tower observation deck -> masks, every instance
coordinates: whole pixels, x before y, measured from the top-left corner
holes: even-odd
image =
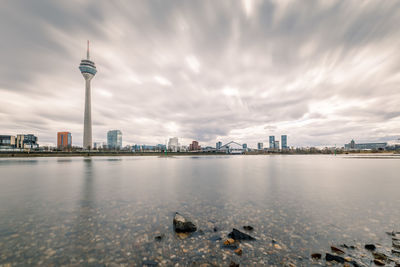
[[[97,70],[94,62],[90,60],[89,45],[89,40],[87,43],[87,59],[82,59],[79,68],[85,80],[85,103],[84,120],[83,149],[90,149],[92,146],[92,131],[91,108],[91,80],[97,72]]]

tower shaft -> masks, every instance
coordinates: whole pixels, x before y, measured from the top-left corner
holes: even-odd
[[[83,146],[86,149],[90,149],[92,146],[92,129],[91,108],[91,78],[87,79],[85,79],[86,86],[85,87],[85,103],[84,124]]]

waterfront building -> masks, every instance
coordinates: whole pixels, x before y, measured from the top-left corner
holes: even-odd
[[[275,136],[269,136],[269,147],[270,149],[274,149],[275,147]]]
[[[89,40],[87,43],[87,59],[82,59],[79,68],[85,80],[85,103],[84,120],[83,149],[90,149],[92,146],[92,130],[91,107],[91,80],[97,72],[97,70],[94,62],[90,60],[89,47]]]
[[[170,138],[168,144],[168,150],[172,151],[173,152],[177,152],[179,149],[179,145],[178,138],[176,137],[172,137],[174,138]]]
[[[355,141],[354,140],[350,140],[352,141],[348,144],[345,144],[345,149],[348,150],[353,150],[351,149],[358,150],[383,150],[387,147],[387,143],[386,142],[376,143],[355,143]]]
[[[122,132],[119,130],[111,130],[107,132],[107,145],[109,149],[118,149],[122,148]]]
[[[72,146],[72,137],[70,132],[58,132],[57,135],[57,148],[60,149],[71,148]]]
[[[287,135],[281,135],[281,146],[283,150],[288,148],[287,143]]]
[[[201,145],[200,147],[198,141],[192,141],[191,145],[190,143],[189,146],[189,151],[196,151],[201,150]]]
[[[260,141],[257,145],[257,149],[259,150],[263,150],[263,143],[261,142]]]
[[[245,150],[247,150],[248,147],[246,143],[244,143],[243,145],[242,143],[242,148]]]
[[[26,134],[28,135],[22,134],[18,134],[16,140],[16,148],[28,149],[32,149],[40,147],[39,146],[37,142],[38,140],[38,138],[32,134]]]
[[[221,146],[222,146],[222,142],[220,141],[216,143],[216,150],[220,150]]]
[[[15,136],[9,135],[0,135],[0,149],[3,148],[5,149],[14,148],[16,147],[16,140]]]
[[[274,142],[274,149],[280,150],[279,149],[280,147],[279,142],[278,140]]]

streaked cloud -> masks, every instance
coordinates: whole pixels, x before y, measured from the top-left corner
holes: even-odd
[[[353,138],[362,141],[386,140],[400,135],[400,54],[398,50],[400,42],[400,3],[395,1],[218,1],[79,1],[57,2],[48,0],[26,1],[6,1],[0,7],[0,128],[2,134],[33,133],[39,136],[40,143],[55,143],[57,131],[68,130],[72,132],[74,144],[81,145],[83,128],[84,82],[78,69],[80,59],[85,56],[86,40],[91,39],[91,57],[96,63],[98,73],[92,82],[92,108],[94,141],[105,141],[107,129],[122,129],[124,144],[149,144],[164,143],[168,137],[178,136],[183,144],[197,139],[203,144],[213,145],[217,140],[245,142],[254,147],[257,142],[267,142],[268,135],[288,134],[289,145],[306,145],[343,144]]]

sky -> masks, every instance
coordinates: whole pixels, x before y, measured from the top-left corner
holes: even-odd
[[[400,137],[400,1],[259,1],[255,0],[233,1],[216,0],[170,1],[159,0],[127,1],[90,1],[14,0],[0,2],[0,134],[32,133],[38,136],[40,145],[55,145],[57,131],[71,131],[74,146],[82,146],[84,105],[84,80],[78,68],[81,59],[86,57],[86,41],[90,40],[91,59],[96,63],[98,72],[92,81],[93,142],[105,142],[107,130],[118,129],[123,132],[123,144],[165,144],[168,138],[176,136],[184,146],[194,140],[198,140],[201,145],[215,145],[216,141],[245,143],[254,148],[258,142],[268,143],[268,135],[288,135],[288,146],[308,146],[343,145],[353,139],[357,142],[369,142],[393,140]]]

